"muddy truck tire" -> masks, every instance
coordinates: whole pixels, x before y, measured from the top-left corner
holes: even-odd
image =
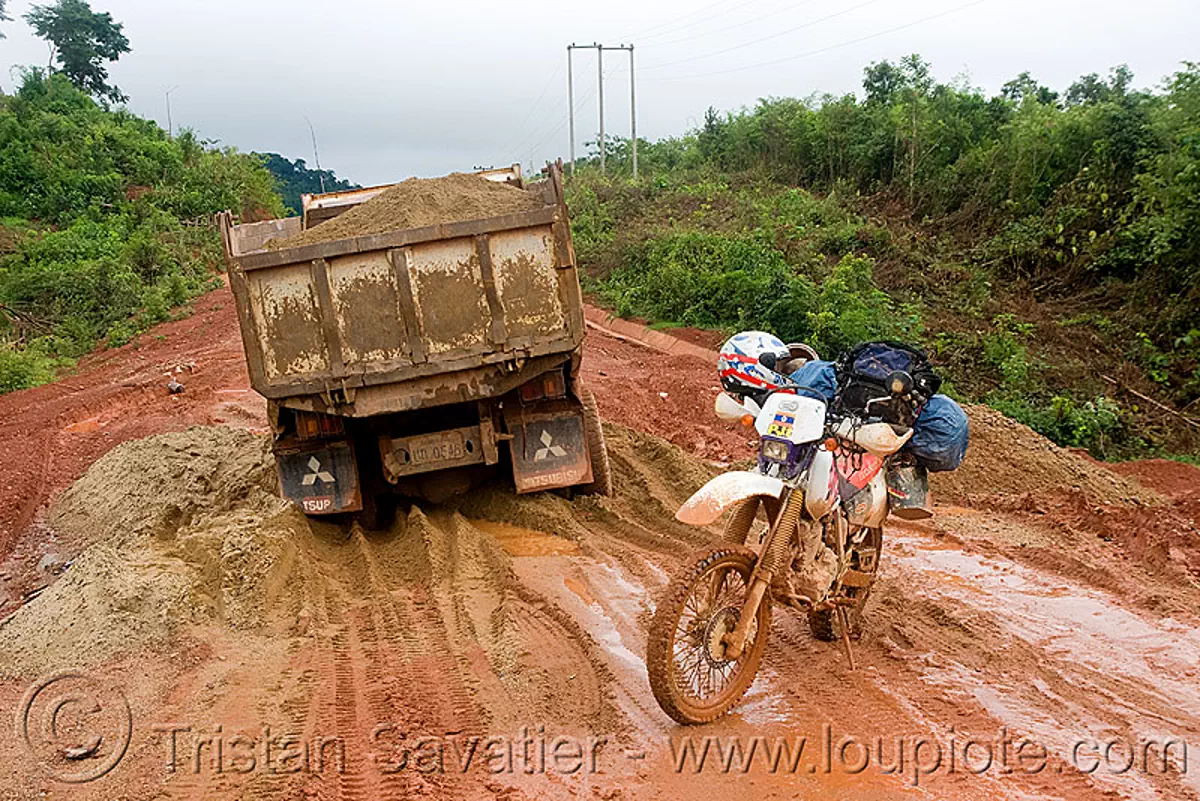
[[[579,387],[579,398],[583,406],[585,434],[590,457],[593,476],[593,482],[578,487],[577,491],[582,494],[606,496],[613,495],[613,483],[611,466],[605,441],[597,401],[591,390],[585,387]]]
[[[397,500],[383,474],[382,461],[374,434],[357,438],[356,445],[362,502],[362,510],[353,514],[353,518],[365,531],[378,532],[390,529],[395,519]]]

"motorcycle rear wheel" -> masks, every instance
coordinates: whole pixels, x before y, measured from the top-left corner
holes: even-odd
[[[772,604],[769,590],[760,603],[743,651],[738,660],[724,660],[721,636],[734,628],[749,590],[749,582],[757,557],[749,548],[725,545],[698,554],[672,580],[659,599],[649,631],[646,662],[652,691],[661,708],[674,720],[685,725],[705,724],[726,714],[740,701],[757,674],[769,635]]]

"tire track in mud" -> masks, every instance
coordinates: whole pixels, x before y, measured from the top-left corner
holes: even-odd
[[[580,778],[512,777],[457,773],[449,753],[446,773],[383,772],[377,758],[387,759],[399,736],[512,734],[514,725],[546,723],[562,732],[609,735],[617,748],[645,748],[652,762],[605,765],[631,791],[669,797],[746,794],[738,776],[680,776],[671,768],[668,743],[682,734],[653,703],[644,668],[645,634],[655,596],[682,559],[719,536],[718,527],[699,531],[673,521],[673,509],[716,469],[687,459],[648,436],[610,426],[619,493],[613,499],[567,499],[551,494],[518,498],[505,488],[483,488],[475,499],[443,507],[413,506],[388,533],[368,534],[287,511],[246,473],[271,468],[267,460],[229,471],[241,452],[264,444],[256,438],[216,438],[199,479],[212,499],[130,541],[129,571],[171,560],[192,576],[194,597],[205,598],[214,637],[285,639],[291,650],[261,648],[270,661],[224,673],[212,661],[190,680],[189,710],[225,714],[238,723],[281,714],[308,742],[343,737],[347,769],[304,776],[302,789],[320,799],[491,797],[501,793],[560,798],[609,788]],[[837,645],[812,641],[800,616],[780,608],[764,670],[738,711],[701,732],[702,736],[816,735],[823,722],[853,736],[931,735],[942,739],[954,728],[992,733],[1002,724],[1039,737],[1038,725],[1097,724],[1125,734],[1156,724],[1200,733],[1191,708],[1179,702],[1181,680],[1160,688],[1137,671],[1089,668],[1034,637],[1022,639],[1011,630],[1017,622],[1052,615],[1032,609],[1015,618],[975,589],[974,576],[947,577],[936,551],[974,555],[970,538],[890,527],[879,589],[868,610],[866,638],[857,646],[862,669],[851,674]],[[1082,776],[934,778],[915,789],[892,777],[755,776],[755,792],[889,798],[911,794],[954,799],[1031,796],[1082,799],[1116,791]],[[548,555],[503,551],[506,540],[471,522],[477,517],[532,529],[529,533],[558,546]],[[149,469],[151,463],[195,461],[188,449],[199,437],[163,451],[164,441],[146,443],[140,459],[100,466],[99,475]],[[271,798],[269,783],[224,779],[218,787],[173,785],[184,798]],[[1187,785],[1166,777],[1148,785],[1171,798],[1190,798]],[[78,495],[100,531],[113,527],[110,512]],[[111,577],[79,563],[70,576],[90,576],[101,593]],[[380,723],[397,723],[395,738],[374,736]],[[1031,590],[1014,585],[1004,597],[1015,604]],[[214,692],[202,688],[211,675],[228,677]],[[965,521],[949,509],[943,525],[965,527]],[[962,688],[990,691],[1006,708]],[[1071,685],[1084,684],[1092,697],[1082,702]],[[1177,658],[1161,664],[1176,672]]]
[[[385,577],[378,563],[375,544],[355,526],[337,553],[317,555],[317,572],[325,589],[322,615],[334,633],[327,640],[319,634],[318,659],[320,665],[314,688],[314,703],[321,728],[329,726],[345,743],[345,769],[330,789],[323,776],[309,783],[320,799],[402,799],[433,791],[437,797],[462,797],[462,784],[452,772],[417,773],[403,761],[400,747],[404,738],[478,729],[478,716],[469,694],[459,681],[459,667],[442,637],[443,623],[417,593],[401,588]],[[327,730],[317,736],[331,737]]]
[[[858,737],[926,737],[949,743],[956,730],[992,735],[1007,722],[983,704],[932,681],[913,655],[896,655],[897,645],[888,636],[889,626],[895,631],[914,615],[928,619],[930,630],[955,629],[969,646],[979,650],[996,641],[995,636],[972,642],[984,630],[1000,631],[985,613],[979,623],[955,624],[954,613],[922,599],[913,586],[905,596],[894,585],[909,586],[920,578],[909,566],[884,563],[892,587],[892,605],[874,601],[868,615],[868,636],[858,647],[863,668],[851,674],[838,645],[812,641],[802,617],[782,607],[774,625],[766,666],[742,707],[707,731],[730,732],[796,731],[797,724],[815,740],[822,723],[835,724],[843,735]],[[587,597],[576,603],[571,594],[533,577],[537,569],[518,571],[544,595],[580,621],[616,675],[626,714],[644,741],[651,742],[672,730],[661,717],[645,686],[644,667],[630,666],[626,653],[640,660],[645,645],[640,636],[652,605],[647,598],[640,614],[623,617],[604,588],[612,588],[617,579],[604,572],[623,572],[642,584],[642,595],[654,595],[662,582],[652,564],[673,569],[688,552],[679,548],[685,538],[659,536],[638,518],[655,510],[638,507],[634,513],[607,502],[605,512],[584,521],[583,556],[572,558],[583,575]],[[925,780],[926,790],[882,777],[860,784],[861,791],[924,795],[930,788],[935,796],[981,799],[1025,796],[1090,799],[1109,790],[1053,755],[1048,776],[940,775]],[[596,634],[599,616],[615,629],[622,627],[620,643]],[[711,541],[715,533],[694,531],[688,540]],[[1132,686],[1121,691],[1135,705],[1140,693]],[[1014,724],[1014,738],[1039,732]],[[961,685],[979,679],[963,677]]]
[[[1053,783],[1040,776],[1042,790],[1069,788],[1141,797],[1200,798],[1200,781],[1180,768],[1177,751],[1172,769],[1109,771],[1106,764],[1086,775],[1070,762],[1075,742],[1120,741],[1122,748],[1140,748],[1153,741],[1200,738],[1200,691],[1194,678],[1200,657],[1200,638],[1193,627],[1169,618],[1159,620],[1121,605],[1118,597],[1058,574],[1047,573],[997,555],[981,556],[935,541],[916,529],[897,538],[895,560],[910,589],[904,601],[910,612],[892,628],[905,641],[906,663],[917,679],[960,704],[980,708],[997,723],[1027,734],[1046,746],[1065,768]],[[885,602],[889,616],[897,603],[894,587]],[[938,525],[955,525],[954,515]],[[970,519],[956,521],[969,527]]]

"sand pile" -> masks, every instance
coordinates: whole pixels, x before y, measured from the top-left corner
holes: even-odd
[[[967,404],[971,439],[966,459],[957,471],[933,475],[932,483],[937,500],[963,502],[971,496],[1010,495],[1077,489],[1097,503],[1129,505],[1162,503],[1158,494],[1100,464],[1061,448],[1027,427],[986,406]]]
[[[524,707],[548,713],[567,704],[583,720],[603,708],[599,686],[567,686],[565,676],[592,675],[585,636],[538,601],[513,576],[510,556],[496,539],[469,522],[483,518],[578,542],[595,532],[626,532],[645,544],[665,543],[672,551],[687,552],[706,536],[672,520],[676,506],[711,475],[714,470],[655,437],[608,425],[607,431],[621,495],[613,499],[568,498],[550,492],[518,498],[503,478],[447,505],[413,504],[389,532],[368,535],[341,522],[310,520],[277,496],[269,438],[222,427],[199,427],[122,444],[97,462],[53,505],[48,522],[85,546],[62,577],[0,626],[0,664],[6,674],[29,676],[64,667],[93,668],[124,655],[176,649],[214,624],[249,636],[333,638],[361,609],[374,609],[379,635],[395,638],[415,656],[447,649],[470,660],[482,657],[498,679],[468,680],[469,689],[508,709],[504,698],[521,699]],[[541,641],[561,642],[552,660],[546,656]],[[407,632],[444,632],[438,642]]]
[[[273,494],[274,474],[267,438],[224,427],[199,427],[122,444],[98,461],[52,506],[50,524],[88,544],[63,576],[0,627],[0,666],[25,675],[65,666],[93,665],[127,652],[166,645],[179,625],[215,619],[234,628],[254,628],[262,623],[262,599],[268,595],[272,574],[293,546],[288,533],[299,516]]]
[[[544,196],[540,189],[524,190],[511,185],[490,181],[475,175],[458,173],[441,178],[431,179],[410,179],[398,184],[371,200],[294,237],[272,241],[268,246],[273,249],[284,249],[327,242],[342,239],[538,210],[544,206]]]

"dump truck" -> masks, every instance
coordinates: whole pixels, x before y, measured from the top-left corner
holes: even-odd
[[[371,529],[388,524],[395,497],[408,496],[440,501],[499,470],[510,471],[518,494],[567,487],[583,493],[609,494],[611,475],[595,398],[579,378],[585,326],[560,164],[551,164],[544,180],[526,186],[518,167],[481,175],[534,194],[533,210],[290,246],[288,240],[388,191],[389,186],[304,197],[304,216],[236,225],[228,212],[219,223],[252,386],[267,399],[281,493],[309,516],[356,514]]]

